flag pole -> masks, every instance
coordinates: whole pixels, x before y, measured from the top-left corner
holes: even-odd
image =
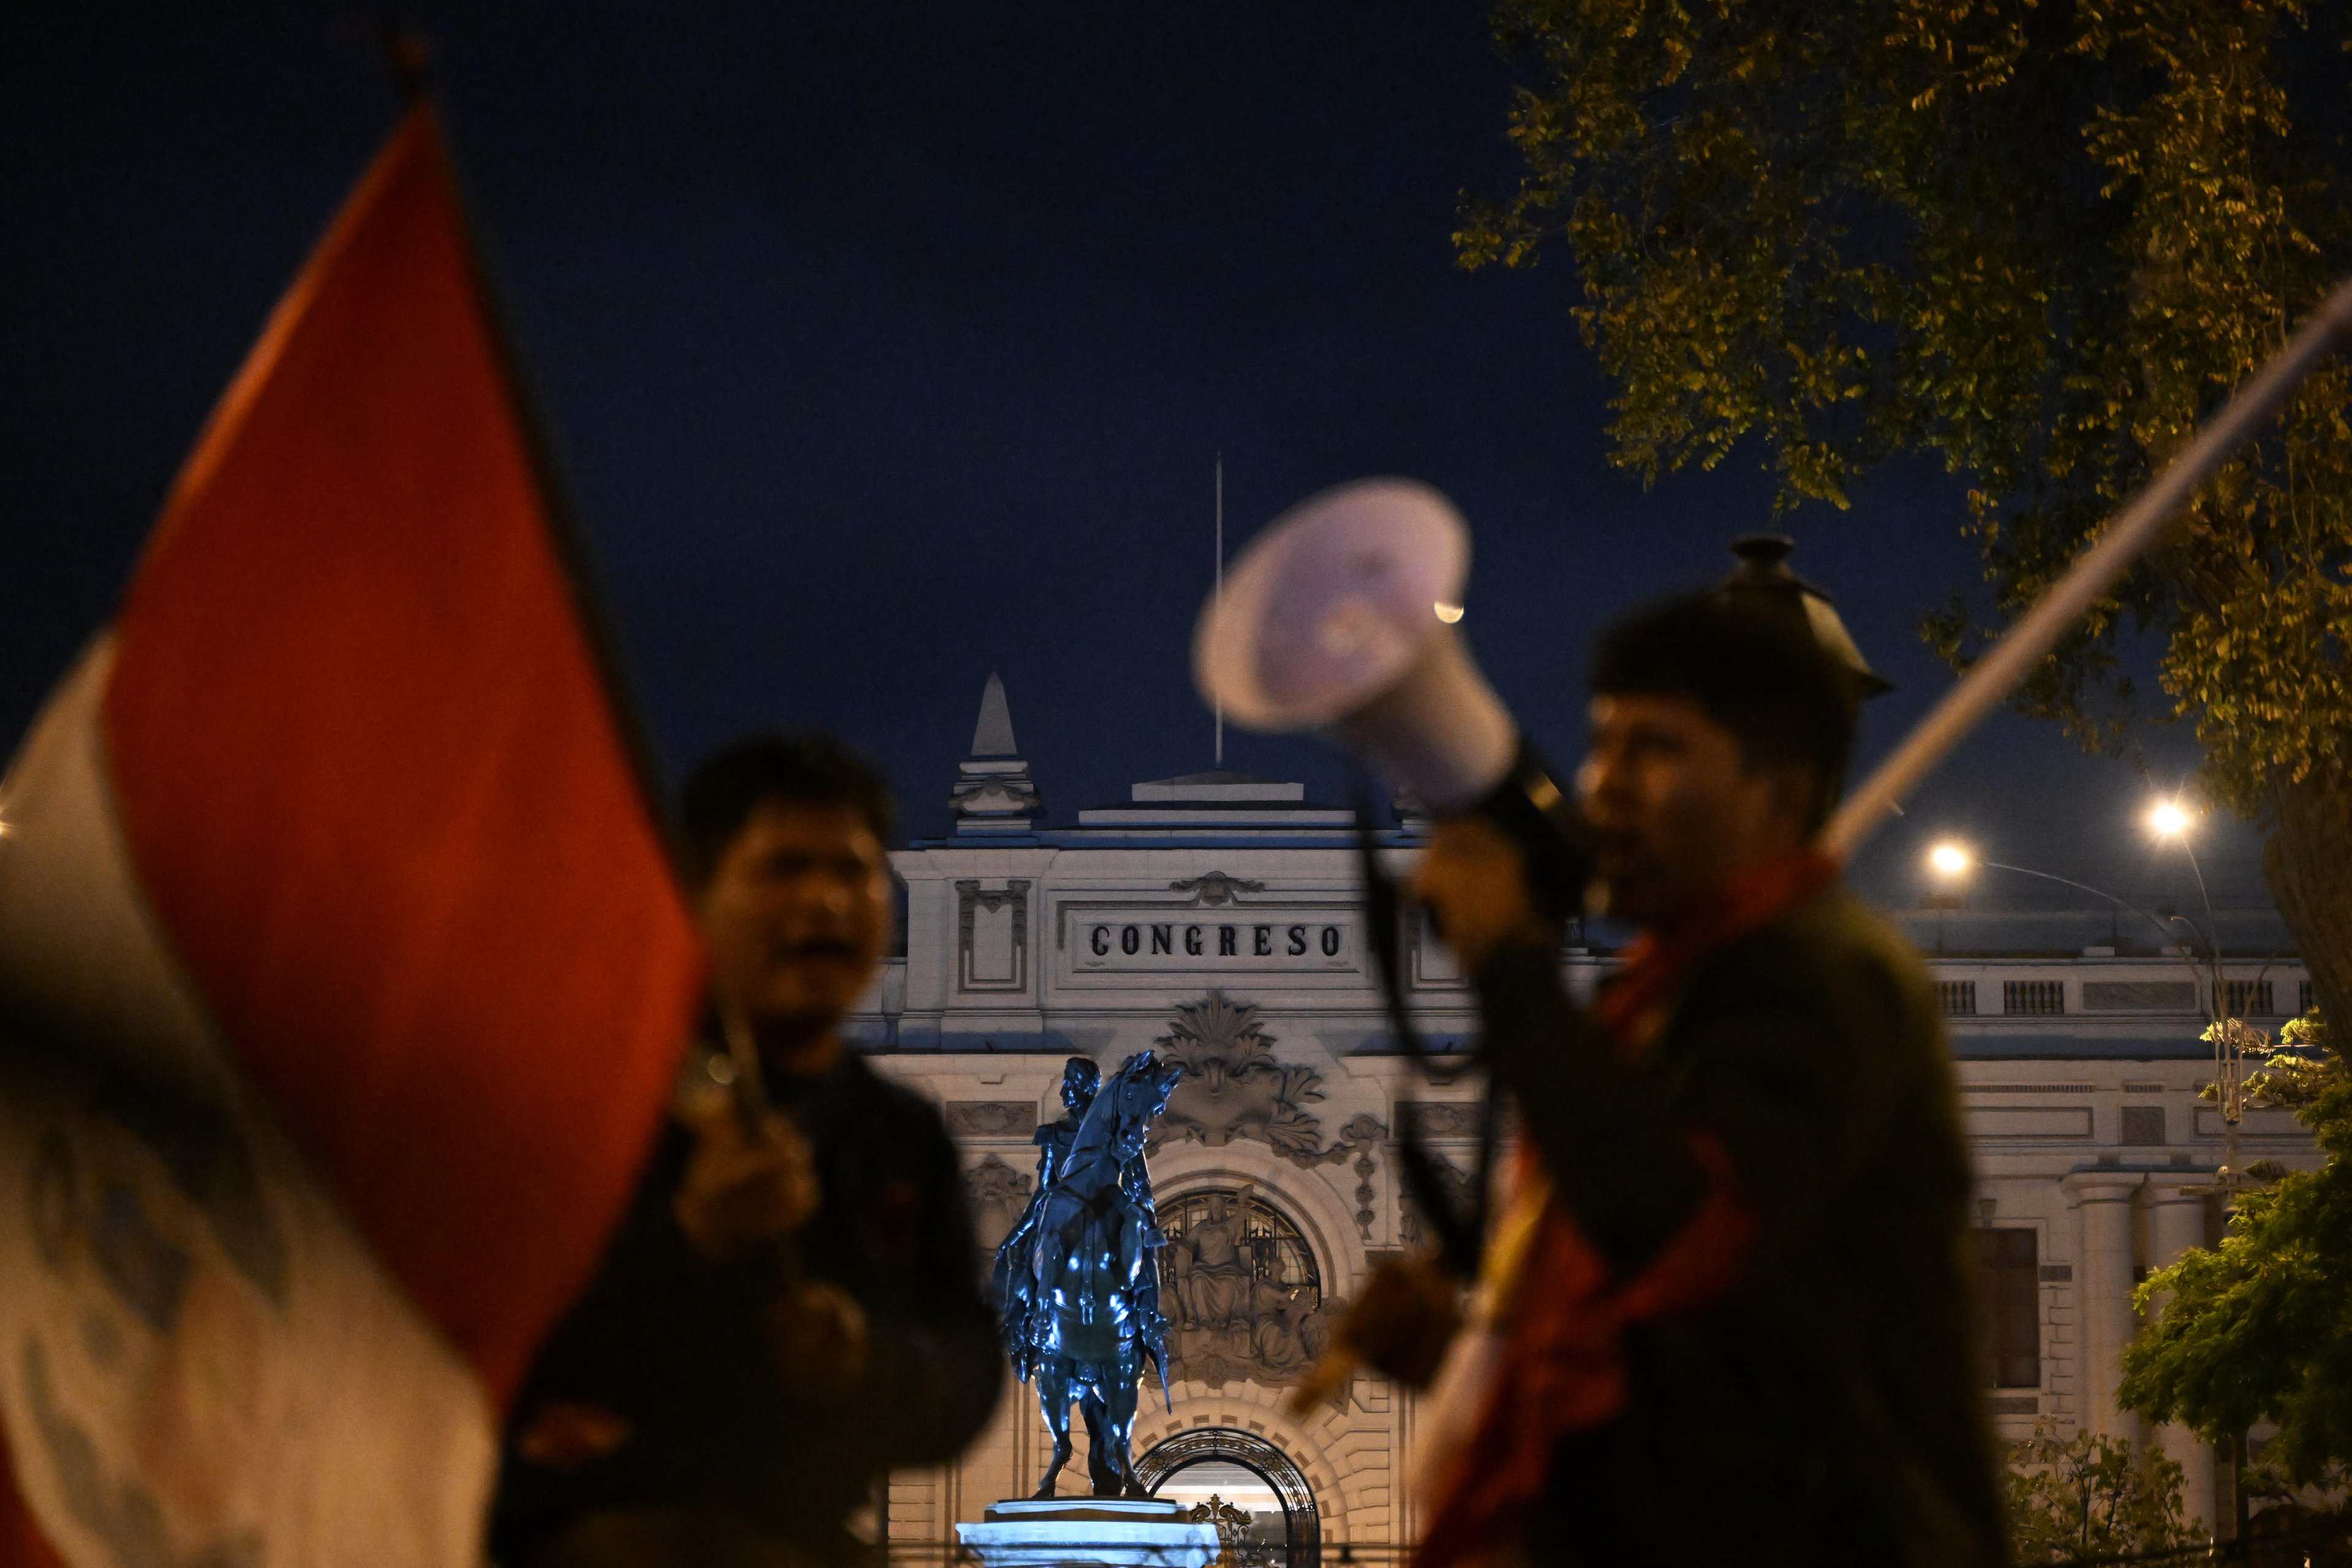
[[[1221,604],[1223,572],[1223,486],[1222,450],[1216,453],[1214,462],[1214,546],[1213,603]],[[1223,766],[1223,729],[1222,696],[1213,698],[1214,727],[1214,766],[1221,771]]]
[[[2341,282],[2283,349],[2261,368],[2198,434],[2188,447],[2140,493],[2065,573],[1983,656],[1839,810],[1822,835],[1822,848],[1833,858],[1846,860],[1890,814],[1900,814],[1900,802],[1987,713],[2004,700],[2101,595],[2112,588],[2213,473],[2267,420],[2312,371],[2352,333],[2352,279]]]

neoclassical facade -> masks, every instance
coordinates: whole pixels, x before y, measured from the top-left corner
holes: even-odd
[[[1149,1047],[1186,1065],[1150,1162],[1171,1245],[1163,1269],[1173,1364],[1168,1395],[1148,1389],[1134,1446],[1146,1480],[1235,1516],[1230,1562],[1370,1558],[1414,1535],[1414,1401],[1370,1374],[1302,1415],[1288,1413],[1286,1396],[1374,1262],[1421,1239],[1392,1156],[1399,1101],[1412,1100],[1433,1150],[1466,1183],[1476,1136],[1473,1083],[1431,1084],[1394,1047],[1377,997],[1356,890],[1353,813],[1307,802],[1301,785],[1214,773],[1133,785],[1130,799],[1050,826],[992,676],[971,750],[952,787],[953,834],[893,854],[907,896],[906,954],[889,964],[854,1027],[878,1068],[940,1101],[962,1154],[981,1239],[992,1246],[1028,1199],[1039,1119],[1053,1119],[1064,1060],[1081,1054],[1109,1067]],[[2145,1272],[2217,1234],[2221,1120],[2197,1091],[2213,1074],[2203,1029],[2211,974],[2179,951],[2138,947],[2105,916],[2000,916],[1939,910],[1906,914],[1942,984],[1977,1165],[1990,1403],[2004,1433],[2084,1426],[2163,1440],[2189,1468],[2190,1509],[2206,1519],[2227,1512],[2227,1477],[2182,1433],[2146,1433],[2113,1405],[2120,1352],[2135,1327],[2131,1292]],[[893,1477],[886,1528],[893,1546],[950,1548],[954,1524],[1034,1489],[1051,1446],[1030,1389],[1014,1387],[985,1435],[955,1466]],[[1444,947],[1412,929],[1402,942],[1417,1027],[1440,1050],[1461,1051],[1475,1026],[1472,1001]],[[2306,978],[2291,958],[2225,965],[2231,1010],[2270,1026],[2303,1004]],[[2307,1138],[2285,1111],[2254,1110],[2241,1127],[2242,1162],[2316,1163]],[[1570,945],[1561,958],[1570,988],[1586,993],[1612,962],[1606,952]],[[1394,869],[1408,868],[1420,837],[1410,821],[1378,837]]]

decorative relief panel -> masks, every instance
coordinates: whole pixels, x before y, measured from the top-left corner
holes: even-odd
[[[1011,879],[1003,890],[983,890],[976,879],[961,879],[955,882],[959,909],[958,988],[965,993],[1023,991],[1027,985],[1029,879]]]
[[[1239,1138],[1267,1142],[1281,1157],[1304,1166],[1339,1163],[1367,1144],[1376,1146],[1385,1139],[1386,1128],[1375,1118],[1359,1114],[1327,1145],[1319,1118],[1305,1106],[1323,1100],[1319,1073],[1303,1064],[1279,1062],[1272,1053],[1276,1039],[1264,1031],[1255,1005],[1233,1002],[1220,991],[1212,991],[1198,1003],[1179,1005],[1169,1033],[1154,1041],[1158,1050],[1185,1068],[1150,1146],[1190,1140],[1218,1149]]]
[[[1326,1296],[1311,1248],[1289,1218],[1250,1189],[1218,1189],[1185,1194],[1163,1204],[1159,1216],[1170,1240],[1162,1258],[1162,1308],[1171,1322],[1169,1342],[1172,1375],[1222,1387],[1226,1382],[1247,1380],[1277,1387],[1296,1381],[1327,1347],[1331,1329],[1347,1310],[1344,1299]]]
[[[2190,981],[2085,981],[2082,987],[2084,1010],[2105,1011],[2142,1011],[2191,1013],[2199,1010],[2198,987]]]
[[[1013,1138],[1027,1141],[1037,1126],[1037,1109],[1033,1101],[947,1101],[943,1107],[949,1133],[952,1136],[992,1139]]]
[[[1221,870],[1212,870],[1197,878],[1171,881],[1171,891],[1192,894],[1185,907],[1213,906],[1238,903],[1241,893],[1262,893],[1266,889],[1264,881],[1232,877]]]
[[[966,1185],[981,1258],[992,1261],[994,1251],[1011,1231],[1026,1205],[1034,1177],[1016,1170],[995,1154],[987,1155],[966,1174]]]

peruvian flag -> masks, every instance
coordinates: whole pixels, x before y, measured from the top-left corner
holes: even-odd
[[[413,107],[278,309],[181,474],[119,614],[51,699],[0,791],[0,1564],[459,1568],[478,1563],[502,1410],[543,1332],[588,1278],[649,1146],[700,990],[701,959],[578,572],[487,302],[433,112]]]

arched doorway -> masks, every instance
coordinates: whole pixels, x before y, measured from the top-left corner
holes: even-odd
[[[1313,1492],[1300,1466],[1273,1444],[1251,1433],[1233,1428],[1205,1427],[1181,1433],[1154,1447],[1136,1462],[1137,1476],[1154,1496],[1175,1497],[1197,1508],[1216,1506],[1229,1542],[1223,1568],[1318,1568],[1320,1545],[1319,1515]]]

